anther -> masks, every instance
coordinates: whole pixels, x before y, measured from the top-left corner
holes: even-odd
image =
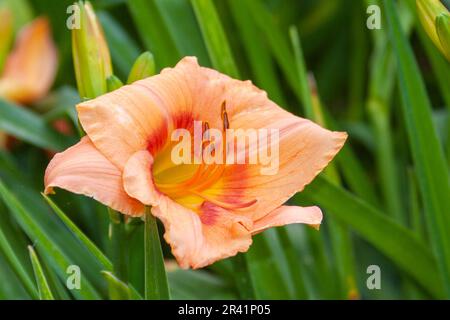
[[[204,138],[207,140],[209,140],[210,136],[209,128],[210,130],[209,124],[208,122],[204,122],[203,125],[203,130]]]
[[[228,115],[226,109],[226,101],[223,101],[222,105],[221,106],[221,116],[223,123],[223,131],[226,131],[224,130],[229,129],[229,124]]]

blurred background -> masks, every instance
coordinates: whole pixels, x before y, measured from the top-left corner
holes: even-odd
[[[179,270],[162,238],[172,297],[184,299],[228,299],[247,298],[240,276],[253,288],[255,299],[413,299],[450,298],[450,234],[448,169],[450,162],[449,116],[450,104],[450,66],[420,22],[415,1],[335,0],[92,0],[92,4],[104,32],[111,55],[114,75],[125,82],[137,57],[146,50],[152,52],[157,70],[174,65],[184,56],[196,56],[201,65],[215,68],[236,78],[248,79],[268,92],[270,98],[285,109],[332,129],[348,131],[350,140],[329,168],[310,186],[289,201],[293,204],[320,206],[324,212],[324,222],[319,232],[297,225],[268,230],[257,236],[245,259],[248,269],[244,275],[235,270],[231,258],[202,270]],[[117,298],[110,289],[118,283],[100,271],[121,268],[120,280],[127,288],[121,298],[139,297],[143,290],[143,224],[138,218],[123,223],[121,243],[109,237],[114,227],[105,207],[90,199],[60,190],[51,198],[61,211],[58,215],[42,195],[44,171],[52,155],[78,141],[78,123],[74,106],[80,101],[73,64],[71,32],[65,24],[72,13],[67,11],[73,0],[0,0],[0,8],[7,8],[13,18],[10,44],[6,44],[5,27],[0,23],[0,55],[8,56],[22,28],[41,15],[48,18],[58,57],[56,74],[46,93],[33,100],[19,101],[0,95],[0,299],[38,299],[36,282],[27,246],[32,244],[55,299],[98,299]],[[83,277],[81,290],[69,290],[66,286],[68,265],[79,265]],[[98,258],[80,237],[81,232],[112,262],[112,266]],[[376,11],[368,11],[370,4],[380,8],[380,28],[368,29],[368,18],[376,19]],[[441,1],[449,8],[450,1]]]

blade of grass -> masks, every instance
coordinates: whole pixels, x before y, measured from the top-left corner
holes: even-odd
[[[105,34],[111,54],[113,64],[118,75],[125,79],[135,60],[140,55],[140,51],[133,38],[129,36],[119,23],[117,23],[105,10],[97,13]]]
[[[420,204],[416,178],[413,170],[411,168],[408,172],[409,209],[410,215],[410,227],[416,234],[419,239],[426,240],[426,236]]]
[[[37,283],[39,294],[39,299],[42,300],[54,300],[54,297],[51,291],[41,265],[35,251],[34,250],[32,246],[28,246],[31,261],[33,266],[35,277]]]
[[[41,193],[44,198],[48,204],[52,209],[64,223],[67,227],[74,235],[89,251],[101,264],[106,270],[111,271],[113,268],[112,264],[109,260],[97,246],[76,226],[58,206],[49,197],[42,193]]]
[[[305,276],[303,266],[299,262],[300,257],[297,253],[293,245],[292,240],[285,227],[281,227],[283,228],[278,228],[277,232],[279,237],[282,248],[282,253],[286,256],[288,270],[287,271],[290,275],[292,279],[291,283],[293,292],[292,295],[294,299],[303,300],[309,299],[310,295],[307,290],[304,277]]]
[[[421,42],[425,48],[426,53],[430,62],[434,73],[436,77],[437,82],[448,113],[450,113],[450,90],[448,90],[448,83],[450,83],[450,65],[446,59],[442,55],[427,36],[421,26],[417,26],[418,31]],[[450,129],[447,129],[446,145],[446,150],[447,162],[449,168],[450,166]],[[447,128],[450,128],[450,117],[448,117],[447,122]]]
[[[366,105],[368,115],[371,121],[374,133],[376,137],[375,141],[377,170],[380,178],[381,190],[384,200],[384,204],[389,214],[400,222],[406,224],[406,217],[405,210],[400,191],[399,171],[397,165],[398,161],[395,157],[393,131],[390,126],[391,118],[390,102],[395,82],[395,62],[391,46],[388,45],[387,35],[384,33],[378,33],[373,35],[374,47],[370,63],[369,88],[369,93]],[[404,28],[408,30],[412,30],[410,21]]]
[[[277,261],[271,251],[268,240],[264,233],[253,237],[253,243],[249,250],[246,254],[248,259],[248,265],[249,275],[252,280],[254,291],[254,295],[256,299],[288,299],[292,298],[287,284],[284,280]]]
[[[398,77],[402,99],[403,114],[406,124],[413,158],[417,172],[421,194],[426,211],[427,225],[430,229],[433,250],[437,258],[441,277],[446,289],[446,295],[450,298],[450,219],[447,215],[450,211],[450,193],[449,176],[444,155],[432,122],[430,102],[416,61],[411,48],[401,28],[395,5],[392,1],[384,1],[384,6],[387,16],[388,26],[398,65]]]
[[[15,163],[7,159],[10,157],[3,157],[0,151],[0,165],[4,165],[5,161],[8,168],[6,171],[0,170],[0,177],[7,189],[19,199],[27,215],[26,217],[20,215],[10,214],[10,218],[13,219],[33,243],[40,240],[34,229],[39,229],[40,233],[49,241],[57,244],[57,246],[68,260],[82,269],[84,277],[94,284],[97,289],[106,291],[105,282],[97,275],[102,268],[101,265],[93,256],[67,229],[57,216],[53,214],[39,192],[31,188],[37,179],[37,188],[41,189],[41,175],[34,176],[32,170],[24,170],[24,167],[18,168]],[[67,276],[52,256],[52,246],[47,248],[49,254],[42,256],[46,265],[48,264],[52,269],[56,271],[64,283]],[[29,227],[29,221],[31,221],[34,227]],[[75,295],[79,297],[78,292],[74,291]]]
[[[0,224],[0,250],[2,251],[10,266],[22,283],[27,292],[28,292],[33,299],[38,297],[37,293],[36,288],[30,276],[23,266],[19,259],[15,253],[8,240],[2,230]]]
[[[0,269],[3,272],[0,272],[0,300],[27,300],[35,298],[30,296],[24,288],[21,282],[17,277],[15,273],[12,271],[10,266],[7,262],[1,251],[0,252]],[[36,299],[37,297],[37,291],[36,293]]]
[[[231,259],[233,265],[233,269],[236,286],[238,290],[240,299],[247,300],[255,299],[253,284],[249,278],[249,269],[247,261],[243,254],[239,254]]]
[[[159,69],[169,66],[174,66],[180,58],[180,54],[179,49],[174,42],[167,27],[164,22],[160,12],[154,0],[131,0],[127,2],[128,7],[141,39],[144,43],[147,50],[151,51],[154,55],[156,64]]]
[[[101,264],[103,268],[108,269],[101,272],[103,273],[110,273],[113,269],[113,265],[111,262],[97,246],[76,226],[68,217],[54,202],[54,201],[47,196],[43,194],[42,195],[49,205],[58,216],[75,236],[86,248]],[[129,284],[129,288],[131,292],[131,298],[142,299],[134,288]]]
[[[331,219],[328,223],[332,240],[331,244],[333,251],[338,273],[340,277],[339,286],[342,298],[354,298],[358,296],[358,291],[355,285],[356,281],[355,278],[353,247],[350,234],[346,227],[339,222]],[[302,98],[306,116],[317,123],[322,126],[327,127],[323,114],[321,103],[316,89],[309,86],[307,76],[305,63],[301,46],[300,39],[296,27],[290,27],[290,34],[291,40],[294,50],[295,62],[297,69],[299,84],[302,90]],[[340,176],[334,163],[331,163],[325,170],[324,175],[332,182],[337,185],[341,185]]]
[[[409,230],[390,219],[373,207],[345,190],[335,186],[320,175],[301,193],[294,196],[297,201],[304,196],[350,227],[360,236],[376,248],[392,261],[418,284],[435,298],[444,298],[443,284],[439,278],[436,260],[428,248]]]
[[[58,133],[46,124],[43,118],[37,115],[31,111],[19,106],[1,99],[0,100],[0,130],[39,147],[54,150],[62,150],[68,147],[74,143],[73,139]]]
[[[147,207],[145,217],[144,250],[145,250],[145,300],[151,300],[170,299],[169,291],[163,256],[161,246],[156,219],[151,213],[149,208]]]
[[[142,298],[138,292],[131,286],[123,282],[115,276],[112,272],[106,271],[102,271],[101,273],[108,283],[109,288],[110,300],[142,300]]]
[[[236,293],[232,290],[232,286],[222,278],[210,272],[202,270],[176,270],[168,273],[168,278],[172,297],[177,300],[181,299],[186,300],[211,300],[237,299]]]
[[[295,68],[292,68],[292,61],[294,61],[293,55],[290,49],[288,40],[280,30],[278,25],[275,22],[273,17],[264,6],[265,4],[259,1],[242,1],[242,5],[247,6],[247,10],[251,15],[251,19],[257,24],[260,33],[264,35],[272,54],[280,67],[288,83],[299,101],[302,101],[301,90],[298,81]]]
[[[34,240],[38,248],[42,249],[48,259],[51,259],[58,268],[57,271],[61,279],[65,279],[67,275],[66,273],[67,267],[73,264],[61,250],[57,244],[48,237],[41,229],[39,225],[35,223],[31,216],[24,207],[10,191],[6,187],[0,178],[0,193],[5,203],[11,212],[13,212],[15,217],[23,222],[21,225],[30,238]],[[100,297],[98,293],[87,279],[86,277],[81,277],[81,289],[74,291],[74,294],[84,299],[99,299]]]
[[[337,158],[339,166],[343,173],[345,179],[349,184],[354,192],[372,204],[379,203],[373,189],[369,182],[370,180],[354,153],[347,144],[341,151]],[[294,53],[296,75],[298,86],[300,89],[299,94],[305,116],[310,119],[314,119],[314,110],[311,92],[314,91],[318,91],[314,88],[310,88],[302,49],[297,29],[295,27],[291,27],[289,31]],[[325,113],[327,110],[322,110],[324,120],[328,125],[329,128],[335,130],[339,129],[329,115]]]
[[[118,278],[126,282],[128,281],[129,257],[128,240],[125,229],[125,223],[123,215],[121,213],[117,212],[110,208],[108,208],[108,211],[110,219],[109,236],[111,244],[112,254],[112,262],[114,271]]]
[[[362,1],[359,1],[352,6],[351,25],[351,51],[350,62],[349,93],[348,91],[349,99],[348,117],[350,121],[356,121],[362,119],[364,112],[364,96],[365,92],[366,62],[367,49],[368,45],[367,36],[367,29],[360,27],[365,24],[366,17],[365,12],[366,7]]]
[[[202,0],[191,0],[192,5],[203,35],[210,58],[215,69],[227,74],[232,77],[238,78],[239,74],[236,66],[224,31],[220,23],[219,17],[216,10],[215,10],[213,2]]]
[[[269,51],[263,38],[254,22],[248,18],[251,14],[248,10],[247,6],[241,0],[232,0],[227,3],[232,11],[232,15],[237,26],[240,31],[239,35],[247,55],[247,59],[249,62],[253,71],[254,79],[256,84],[268,92],[269,97],[282,106],[287,106],[281,87],[277,78],[276,69]]]
[[[202,38],[201,32],[191,5],[189,1],[183,0],[155,0],[155,4],[158,8],[163,20],[169,31],[177,47],[180,51],[180,55],[185,56],[189,55],[197,57],[200,64],[207,66],[211,65],[207,50]]]

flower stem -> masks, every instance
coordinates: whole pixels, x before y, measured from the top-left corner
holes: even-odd
[[[145,215],[144,249],[145,261],[145,300],[153,300],[170,299],[169,291],[163,256],[160,241],[156,219],[151,213],[149,208],[147,207]]]
[[[128,257],[127,238],[125,230],[125,225],[122,214],[119,213],[109,208],[108,209],[110,216],[110,235],[112,250],[112,260],[114,268],[114,274],[121,280],[127,283],[128,279]]]

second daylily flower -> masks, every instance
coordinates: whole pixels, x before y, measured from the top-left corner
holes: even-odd
[[[293,223],[303,223],[314,226],[320,225],[323,215],[318,207],[283,206],[292,195],[301,190],[327,165],[343,145],[347,137],[346,133],[329,131],[307,120],[295,116],[284,110],[268,99],[266,93],[246,81],[235,80],[214,70],[198,66],[195,58],[188,57],[179,62],[176,67],[163,70],[161,74],[139,81],[92,100],[80,103],[77,107],[80,122],[87,134],[78,144],[55,156],[47,168],[45,176],[45,193],[51,193],[55,187],[90,196],[118,211],[131,216],[143,216],[145,206],[151,206],[151,213],[162,221],[165,227],[165,239],[170,244],[174,255],[181,266],[198,268],[247,250],[252,242],[252,235],[268,228]],[[171,160],[171,133],[180,127],[192,131],[195,120],[203,121],[208,127],[222,130],[224,126],[236,129],[275,129],[279,131],[279,169],[276,175],[260,175],[260,164],[218,164],[207,166],[200,164],[174,164]],[[226,116],[224,120],[224,102],[226,102]]]
[[[6,59],[0,78],[0,97],[18,103],[26,104],[31,103],[45,96],[53,83],[57,67],[57,53],[51,35],[49,23],[47,19],[42,17],[33,21],[22,29],[18,36],[14,47]]]

